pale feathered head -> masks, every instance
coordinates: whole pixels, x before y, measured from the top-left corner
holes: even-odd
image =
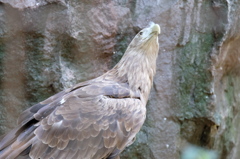
[[[158,36],[160,33],[161,32],[160,27],[159,25],[152,22],[149,25],[149,27],[142,29],[134,38],[128,47],[126,52],[130,51],[137,49],[142,49],[146,51],[150,49],[151,50],[150,46],[151,47],[159,48],[158,47]]]

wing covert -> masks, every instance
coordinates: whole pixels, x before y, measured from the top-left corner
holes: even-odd
[[[118,84],[114,85],[106,84],[101,87],[97,83],[98,87],[91,85],[77,89],[64,96],[64,103],[58,107],[48,116],[42,120],[39,126],[34,132],[36,136],[42,142],[36,142],[32,148],[31,155],[35,158],[42,158],[53,155],[55,157],[61,154],[68,157],[73,153],[65,154],[73,150],[81,158],[90,158],[94,156],[86,156],[90,154],[95,155],[102,155],[101,157],[110,155],[114,150],[119,149],[119,154],[139,130],[145,119],[145,112],[146,110],[139,97],[133,98],[130,97],[131,93],[127,86]],[[46,147],[47,144],[51,149],[51,151],[45,149],[41,149],[38,147]],[[136,119],[132,117],[136,115]]]

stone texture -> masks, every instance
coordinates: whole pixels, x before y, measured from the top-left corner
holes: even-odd
[[[148,105],[148,112],[146,122],[138,135],[135,143],[124,151],[121,158],[142,159],[180,159],[181,152],[188,144],[192,144],[217,151],[220,159],[236,159],[240,154],[239,136],[240,122],[239,106],[240,102],[240,16],[240,0],[199,0],[195,1],[189,0],[136,0],[132,1],[116,0],[95,0],[91,1],[83,0],[0,0],[0,118],[0,134],[4,133],[15,126],[17,117],[24,109],[66,88],[79,82],[99,76],[114,66],[122,56],[128,44],[138,31],[152,21],[161,25],[162,32],[159,38],[160,45],[159,56],[157,64],[157,72]]]

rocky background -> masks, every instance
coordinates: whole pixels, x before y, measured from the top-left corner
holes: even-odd
[[[130,41],[140,29],[146,26],[151,21],[160,24],[162,32],[159,37],[160,48],[157,66],[157,72],[147,108],[148,112],[146,122],[137,137],[136,143],[123,152],[121,159],[179,159],[182,151],[189,143],[216,151],[221,159],[237,159],[240,155],[240,104],[240,0],[234,0],[91,0],[0,0],[0,134],[4,134],[16,125],[17,118],[23,110],[38,102],[54,94],[79,82],[96,77],[110,69],[119,61]]]

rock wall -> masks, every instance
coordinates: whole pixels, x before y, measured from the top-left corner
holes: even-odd
[[[146,122],[138,135],[135,143],[124,151],[121,158],[142,159],[180,159],[181,152],[187,144],[192,144],[217,151],[220,159],[236,159],[240,154],[239,136],[240,122],[239,106],[240,100],[240,1],[236,0],[130,0],[94,0],[90,1],[84,0],[0,0],[0,131],[1,135],[16,125],[17,116],[26,108],[54,94],[79,82],[96,77],[110,69],[119,61],[129,43],[138,31],[152,21],[161,25],[162,32],[159,38],[160,47],[157,65],[157,72],[148,105],[148,112]]]

